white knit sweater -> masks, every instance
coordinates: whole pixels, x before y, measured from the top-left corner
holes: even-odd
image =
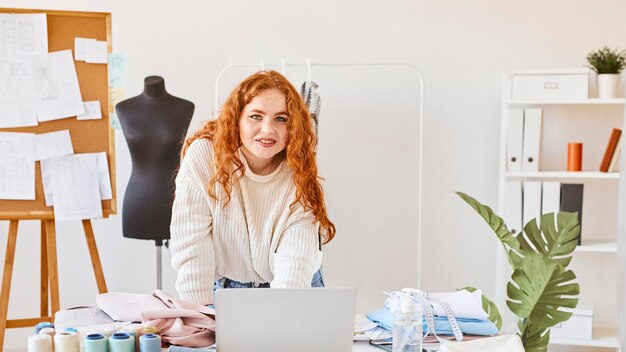
[[[245,176],[233,186],[229,203],[224,208],[224,189],[218,182],[215,187],[219,202],[209,196],[208,189],[210,180],[215,173],[213,143],[205,139],[199,139],[192,143],[182,161],[176,180],[176,192],[171,221],[171,240],[172,266],[178,273],[176,288],[182,299],[201,304],[213,303],[213,290],[214,280],[224,277],[241,282],[270,282],[271,287],[310,287],[313,275],[321,267],[322,255],[318,248],[318,223],[314,223],[314,215],[298,203],[291,210],[289,206],[295,198],[295,186],[292,180],[292,172],[285,161],[270,175],[257,175],[251,172],[242,153],[238,154],[246,168]]]

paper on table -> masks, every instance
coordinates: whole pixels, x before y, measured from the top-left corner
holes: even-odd
[[[31,200],[35,200],[35,162],[27,160],[34,154],[33,142],[34,133],[14,133],[0,132],[0,199]]]
[[[79,115],[85,113],[75,67],[72,58],[71,50],[65,50],[43,55],[32,57],[30,59],[33,75],[33,79],[35,90],[35,108],[37,115],[39,121],[47,121],[60,119]]]
[[[369,320],[366,316],[362,314],[355,315],[355,323],[353,341],[368,341],[372,339],[377,339],[391,337],[391,334],[382,328],[381,328],[375,323]]]
[[[51,175],[52,190],[54,195],[54,213],[56,221],[77,220],[99,218],[103,217],[102,210],[97,168],[97,156],[92,153],[90,154],[78,154],[50,159],[47,166]]]
[[[108,51],[107,53],[108,43],[105,41],[90,41],[85,43],[87,49],[85,57],[85,61],[88,63],[107,64],[108,60]]]
[[[86,111],[85,113],[77,116],[78,121],[79,120],[90,120],[101,119],[102,117],[100,101],[85,101],[87,102],[83,102],[84,107]]]
[[[30,160],[43,160],[61,156],[74,154],[74,152],[69,130],[60,130],[60,131],[38,134],[34,137],[35,156]]]
[[[102,200],[107,200],[112,199],[112,192],[106,152],[100,152],[98,153],[90,153],[76,154],[79,155],[91,155],[89,154],[97,155],[98,175],[99,182],[100,196]],[[51,170],[48,166],[50,160],[42,160],[41,163],[42,180],[46,205],[51,207],[54,203],[54,200],[51,179]]]
[[[33,55],[40,55],[48,52],[47,39],[47,23],[45,14],[0,14],[0,27],[2,31],[2,40],[0,40],[0,128],[5,128],[31,126],[37,126],[38,122],[33,107],[34,92],[32,82],[32,71],[26,58]]]
[[[96,39],[84,38],[79,37],[75,37],[74,46],[74,59],[77,61],[84,61],[86,60],[87,52],[87,43],[91,41],[96,41]]]

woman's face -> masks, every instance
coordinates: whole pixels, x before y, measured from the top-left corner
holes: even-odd
[[[254,162],[258,163],[271,162],[275,156],[285,149],[288,141],[288,137],[287,122],[288,118],[286,104],[286,99],[283,93],[277,89],[269,89],[264,91],[250,101],[244,108],[240,117],[239,124],[240,137],[244,150],[244,154],[248,158],[252,157]]]

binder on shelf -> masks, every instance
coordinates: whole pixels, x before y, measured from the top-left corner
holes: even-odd
[[[542,207],[541,214],[556,213],[560,211],[561,191],[561,182],[543,182],[542,187]]]
[[[510,108],[508,112],[507,128],[506,143],[507,171],[512,172],[522,172],[522,149],[523,141],[524,119],[524,111],[520,108]]]
[[[505,183],[504,220],[507,225],[510,232],[515,236],[523,230],[522,217],[522,181],[506,181]]]
[[[599,171],[604,172],[608,172],[611,161],[615,152],[622,133],[621,129],[613,128],[603,156]]]
[[[539,157],[541,140],[542,124],[542,109],[536,108],[528,108],[524,110],[524,117],[523,150],[522,172],[535,172],[539,171]]]
[[[608,172],[615,172],[618,164],[621,153],[622,145],[621,147],[622,141],[622,137],[620,133],[620,135],[612,157],[608,168]]]
[[[578,244],[581,245],[582,229],[583,198],[584,184],[567,184],[563,183],[561,187],[561,211],[576,212],[578,213],[578,218],[580,226],[580,235],[578,239]]]
[[[541,181],[523,181],[523,226],[524,226],[533,219],[537,219],[538,226],[540,226],[541,206]]]

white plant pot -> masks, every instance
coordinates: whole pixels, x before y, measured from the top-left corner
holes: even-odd
[[[618,94],[618,90],[620,79],[620,74],[597,74],[598,97],[601,99],[605,99],[616,98]]]

